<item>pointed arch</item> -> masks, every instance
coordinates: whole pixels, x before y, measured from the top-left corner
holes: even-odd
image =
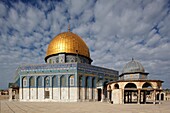
[[[82,87],[83,85],[83,76],[79,76],[79,87]]]
[[[90,77],[88,75],[85,79],[85,99],[89,99],[89,94],[90,82]]]
[[[96,83],[96,78],[94,76],[92,79],[92,100],[96,99],[95,98],[95,90],[94,92],[96,85],[95,81]]]
[[[70,75],[69,78],[69,87],[72,86],[74,86],[74,75]]]
[[[134,83],[127,83],[124,88],[124,103],[137,103],[138,101],[138,99],[140,99],[140,96],[138,96],[137,87],[138,86]],[[135,98],[139,98],[137,99],[133,99]],[[133,96],[134,98],[132,98]]]
[[[162,92],[161,96],[161,100],[164,100],[164,94]]]
[[[52,96],[52,99],[54,99],[55,92],[54,91],[56,90],[54,90],[57,86],[57,77],[54,75],[52,78],[52,94],[51,92]]]
[[[82,90],[83,84],[83,76],[81,74],[78,79],[78,83],[79,91],[79,98],[80,100],[83,99],[83,88]]]
[[[37,87],[42,87],[42,77],[38,76],[37,79]]]
[[[36,79],[36,98],[39,99],[39,94],[41,94],[40,91],[42,89],[40,89],[42,86],[42,77],[40,76],[39,75]]]
[[[50,85],[50,77],[48,76],[47,75],[44,79],[44,85],[45,87],[49,87]]]
[[[142,86],[142,88],[153,88],[151,83],[147,82],[145,82]]]
[[[33,76],[32,75],[29,79],[29,99],[34,99],[35,95],[34,94],[34,90],[33,92],[35,85],[35,77]]]
[[[70,75],[68,81],[68,98],[70,99],[74,98],[74,89],[72,88],[74,85],[74,75]]]
[[[26,96],[24,95],[26,95],[24,89],[24,87],[27,87],[27,77],[25,75],[22,79],[22,99],[25,99]]]
[[[60,78],[60,87],[65,87],[66,85],[66,78],[63,74]]]
[[[119,84],[115,84],[114,87],[114,89],[119,89]]]
[[[26,87],[27,85],[27,77],[26,76],[22,78],[22,87]]]
[[[127,83],[125,86],[125,88],[137,88],[136,84],[132,83]]]
[[[50,77],[48,76],[47,75],[44,79],[44,89],[45,87],[44,92],[44,97],[45,99],[49,99],[50,97],[50,92],[48,88],[49,86],[50,88]]]
[[[52,85],[53,89],[55,87],[57,87],[57,78],[58,77],[54,76],[52,78]]]
[[[29,79],[29,87],[34,87],[35,85],[35,80],[34,76],[31,76]]]
[[[60,78],[60,99],[64,100],[67,99],[68,99],[68,88],[65,87],[68,86],[68,84],[66,84],[68,79],[67,79],[65,75],[62,75]]]

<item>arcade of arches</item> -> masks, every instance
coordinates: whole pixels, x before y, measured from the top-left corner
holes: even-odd
[[[141,104],[151,103],[155,104],[160,102],[161,99],[162,101],[164,97],[164,93],[163,95],[160,84],[163,82],[159,80],[130,80],[128,81],[119,81],[111,83],[108,84],[107,89],[109,97],[110,102],[114,102],[112,103],[117,104],[136,103]]]

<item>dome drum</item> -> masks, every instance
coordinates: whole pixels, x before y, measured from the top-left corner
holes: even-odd
[[[45,58],[45,62],[48,63],[52,64],[57,63],[69,63],[75,62],[82,63],[91,64],[92,60],[87,57],[80,55],[78,55],[70,53],[57,53],[59,54],[54,54],[49,56]],[[64,59],[59,56],[63,55],[65,56],[63,56],[64,58]],[[61,62],[61,59],[63,59],[63,61]]]

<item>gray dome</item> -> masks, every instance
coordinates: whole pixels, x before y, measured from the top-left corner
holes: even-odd
[[[122,73],[129,73],[140,72],[144,73],[145,72],[144,68],[141,63],[140,63],[136,61],[132,58],[132,61],[128,62],[124,67]]]

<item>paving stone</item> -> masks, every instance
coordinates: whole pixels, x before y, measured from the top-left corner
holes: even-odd
[[[159,104],[155,105],[151,104],[143,105],[145,104],[140,105],[136,104],[116,105],[107,103],[97,102],[61,102],[63,103],[55,102],[24,102],[14,101],[0,100],[0,113],[69,113],[111,113],[152,113],[170,113],[169,107],[170,105],[170,101],[166,101],[161,103],[163,104]]]

